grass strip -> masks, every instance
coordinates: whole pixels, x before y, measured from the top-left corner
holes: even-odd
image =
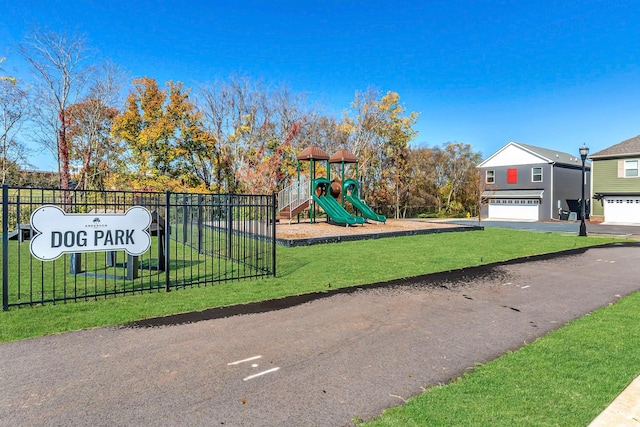
[[[93,301],[19,308],[0,313],[0,342],[16,340],[56,333],[102,326],[117,325],[147,318],[278,298],[338,288],[360,285],[474,266],[523,257],[614,242],[620,239],[495,229],[476,231],[389,238],[290,248],[277,247],[277,276],[265,279],[224,282],[207,286],[179,289],[169,292],[151,291],[147,293],[106,298]]]
[[[397,426],[581,426],[588,425],[640,372],[640,293],[635,293],[611,305],[576,320],[520,349],[480,366],[447,385],[434,387],[423,394],[409,400],[406,405],[386,410],[381,417],[363,425],[368,427]]]

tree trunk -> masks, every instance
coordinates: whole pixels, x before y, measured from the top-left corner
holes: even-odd
[[[66,136],[66,123],[64,110],[59,112],[59,117],[60,125],[58,137],[58,152],[61,165],[61,189],[69,189],[69,153],[68,144]]]

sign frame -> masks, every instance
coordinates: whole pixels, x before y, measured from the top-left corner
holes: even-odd
[[[56,205],[43,205],[32,212],[29,223],[36,234],[31,240],[30,245],[31,254],[36,258],[42,261],[52,261],[67,253],[104,252],[122,250],[126,251],[129,255],[138,256],[148,251],[151,245],[151,237],[149,233],[152,217],[148,209],[141,206],[134,206],[128,209],[123,213],[89,213],[83,214],[67,213]]]

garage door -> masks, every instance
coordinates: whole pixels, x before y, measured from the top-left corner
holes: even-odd
[[[532,220],[536,221],[539,220],[539,211],[540,201],[533,199],[491,199],[489,203],[488,216],[492,219]]]
[[[608,197],[604,199],[604,219],[606,223],[621,223],[636,224],[640,225],[640,197],[624,196],[624,197],[617,196],[613,197]]]

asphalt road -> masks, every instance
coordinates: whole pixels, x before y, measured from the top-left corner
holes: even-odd
[[[173,425],[242,426],[349,426],[355,417],[368,419],[433,385],[449,382],[479,362],[489,361],[618,298],[640,289],[640,244],[633,243],[505,264],[429,276],[413,282],[408,281],[319,295],[304,303],[294,299],[243,307],[244,314],[230,316],[227,309],[140,323],[144,326],[87,330],[0,345],[0,425],[65,426]]]
[[[549,232],[573,233],[578,234],[580,225],[579,221],[521,221],[491,220],[482,220],[479,224],[477,219],[459,219],[445,220],[444,222],[466,225],[480,225],[486,227],[503,228],[530,231]],[[624,225],[616,224],[592,223],[587,221],[586,226],[587,230],[587,234],[627,237],[634,239],[640,238],[640,225]]]

